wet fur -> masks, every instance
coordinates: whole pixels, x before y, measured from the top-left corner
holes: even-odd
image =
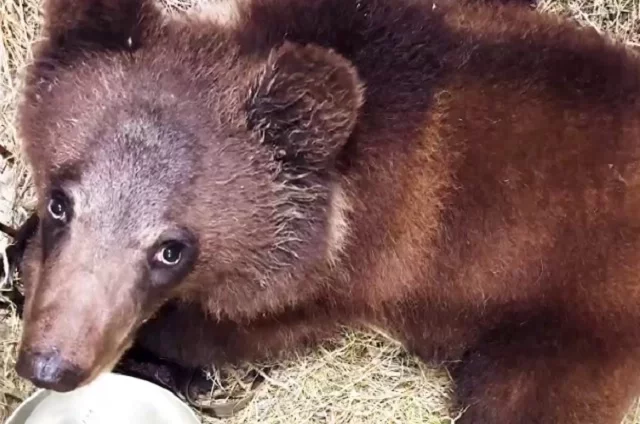
[[[174,20],[164,19],[148,1],[132,16],[125,0],[80,1],[111,11],[110,26],[68,8],[69,0],[50,0],[48,8],[50,39],[40,47],[30,74],[20,124],[41,198],[62,164],[83,163],[85,152],[96,153],[108,165],[115,155],[85,144],[77,130],[51,125],[51,120],[74,116],[100,127],[93,99],[61,94],[98,86],[102,77],[118,80],[112,99],[172,106],[177,118],[163,117],[171,126],[179,121],[191,136],[166,154],[191,175],[187,185],[166,189],[171,196],[169,214],[193,225],[201,239],[199,261],[158,312],[137,333],[136,344],[181,365],[191,367],[276,357],[336,336],[341,325],[382,328],[426,361],[451,366],[459,404],[468,408],[459,423],[618,423],[640,388],[640,284],[640,167],[640,61],[631,51],[573,23],[518,7],[452,3],[434,8],[413,0],[255,0],[241,4],[233,26],[193,16]],[[289,116],[285,104],[307,89],[328,99],[293,111],[315,110],[321,115]],[[206,146],[207,136],[238,139],[225,148],[245,151],[246,163]],[[275,60],[290,72],[269,75],[269,63]],[[322,75],[336,70],[335,86],[326,86]],[[144,120],[144,135],[153,134],[154,125]],[[32,268],[38,268],[37,256],[26,257]]]

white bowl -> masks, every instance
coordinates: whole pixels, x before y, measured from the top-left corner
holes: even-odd
[[[16,409],[5,424],[147,424],[201,424],[193,411],[172,393],[148,381],[114,373],[105,373],[88,385],[67,393],[59,393],[48,390],[38,390]]]

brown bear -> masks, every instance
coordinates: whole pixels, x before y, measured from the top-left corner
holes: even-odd
[[[514,5],[408,0],[239,0],[222,4],[216,11],[168,15],[152,0],[45,0],[45,31],[27,72],[18,125],[38,196],[38,224],[22,263],[27,296],[17,372],[38,386],[68,392],[113,368],[133,345],[186,368],[273,358],[336,337],[343,326],[383,330],[425,361],[450,366],[464,424],[618,423],[640,389],[640,146],[640,58],[624,46],[572,22]]]

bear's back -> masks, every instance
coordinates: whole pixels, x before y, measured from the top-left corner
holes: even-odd
[[[332,47],[355,63],[365,86],[365,102],[356,132],[341,159],[342,186],[353,208],[349,242],[345,256],[349,260],[350,281],[343,295],[372,313],[426,326],[431,337],[442,342],[433,349],[455,349],[470,341],[478,327],[493,326],[508,315],[547,310],[549,321],[569,313],[549,305],[563,304],[590,329],[606,333],[613,323],[602,316],[619,317],[621,303],[638,301],[635,291],[638,269],[640,198],[637,193],[638,167],[633,163],[640,140],[640,62],[632,53],[589,29],[518,7],[490,8],[450,4],[439,9],[423,2],[337,2],[326,0],[305,7],[300,1],[280,1],[255,3],[252,13],[256,21],[242,28],[241,43],[248,50],[261,51],[282,38]]]

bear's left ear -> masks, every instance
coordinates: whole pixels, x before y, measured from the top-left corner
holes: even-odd
[[[363,100],[363,86],[353,65],[342,56],[330,50],[312,45],[303,46],[287,42],[271,53],[261,74],[252,89],[247,106],[248,123],[250,128],[259,132],[262,141],[274,146],[278,159],[291,160],[313,169],[322,169],[343,147],[354,129]]]
[[[156,4],[155,0],[44,0],[44,31],[49,40],[57,47],[67,47],[75,45],[86,45],[114,49],[128,49],[135,48],[160,21],[162,16],[161,10]]]

